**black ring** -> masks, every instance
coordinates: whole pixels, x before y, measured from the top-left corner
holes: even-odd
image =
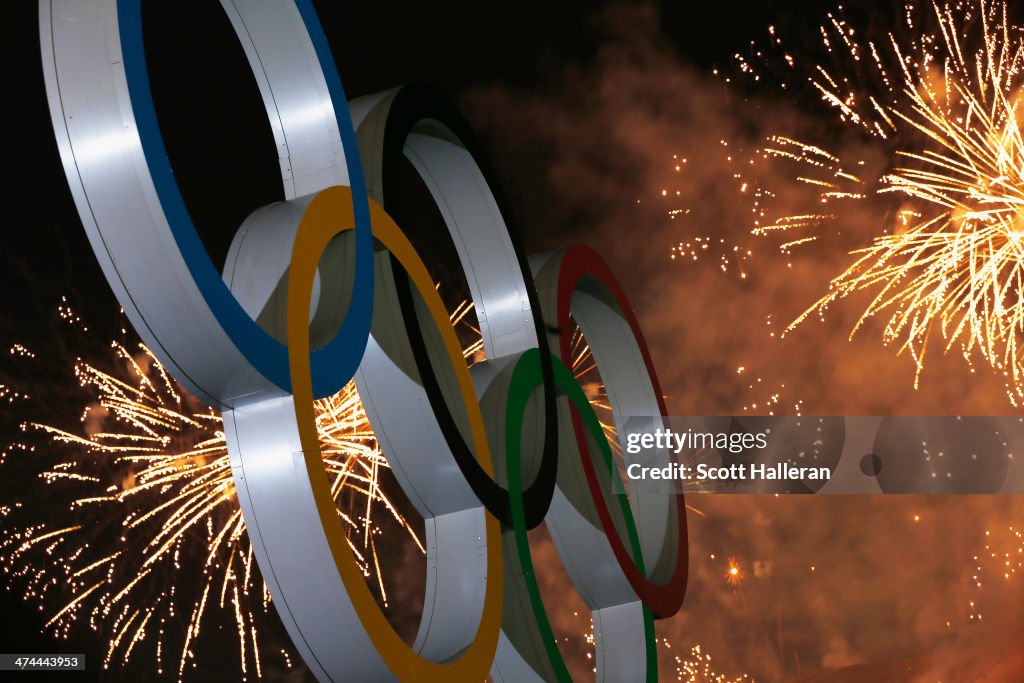
[[[530,268],[517,233],[512,227],[495,179],[469,127],[455,109],[431,88],[417,84],[403,86],[395,95],[389,109],[384,131],[382,173],[384,208],[389,210],[389,197],[397,197],[398,172],[407,137],[418,123],[428,119],[448,129],[471,156],[482,174],[503,218],[526,290],[541,358],[544,402],[544,435],[542,456],[535,478],[523,492],[527,528],[532,529],[543,521],[553,498],[557,478],[558,438],[554,375],[547,333]],[[506,527],[512,526],[508,491],[491,478],[480,466],[452,416],[432,366],[415,308],[412,290],[404,269],[392,258],[397,295],[415,363],[432,409],[452,455],[480,503]]]

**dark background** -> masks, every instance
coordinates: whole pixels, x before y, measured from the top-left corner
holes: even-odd
[[[603,29],[594,19],[601,3],[577,2],[466,5],[450,2],[424,4],[388,2],[315,2],[350,99],[408,82],[427,83],[456,100],[475,86],[496,83],[514,89],[549,86],[571,62],[587,62],[601,42]],[[174,3],[145,3],[147,51],[165,140],[191,210],[215,257],[234,229],[253,208],[278,198],[280,181],[268,146],[272,144],[258,95],[242,53],[218,4],[205,0],[186,0]],[[4,302],[2,325],[5,332],[43,324],[56,298],[64,294],[101,313],[109,309],[110,293],[90,253],[70,196],[52,134],[39,59],[37,6],[32,1],[20,0],[6,5],[4,50],[7,114],[11,117],[3,163],[5,225],[2,275],[4,291],[23,294]],[[763,37],[766,25],[784,16],[821,14],[820,3],[806,1],[785,3],[706,3],[697,12],[691,2],[664,2],[657,5],[662,28],[681,58],[702,68],[729,63],[732,53],[745,51],[750,40]],[[508,191],[512,213],[531,198]],[[485,145],[490,141],[487,129],[478,131]]]

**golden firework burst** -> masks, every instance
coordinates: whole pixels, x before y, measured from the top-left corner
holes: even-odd
[[[25,443],[11,444],[0,456],[0,464],[15,465],[5,457],[17,453],[42,463],[38,476],[54,491],[45,518],[25,500],[0,507],[0,516],[9,530],[0,541],[0,570],[25,587],[24,595],[47,615],[46,628],[59,637],[69,637],[76,627],[86,626],[106,641],[103,665],[127,664],[140,649],[152,647],[158,675],[172,670],[180,677],[198,665],[201,634],[229,623],[237,635],[237,656],[242,675],[262,677],[268,642],[260,627],[272,601],[255,563],[238,503],[220,415],[183,390],[143,343],[132,352],[124,343],[112,342],[114,363],[92,364],[78,359],[73,373],[86,398],[75,430],[37,421],[24,422]],[[392,495],[387,459],[381,452],[353,382],[335,395],[316,401],[316,420],[324,464],[351,549],[382,603],[388,605],[388,574],[379,551],[382,542],[394,548],[400,533],[422,554],[425,550],[415,524],[406,519]],[[573,368],[597,409],[608,415],[603,426],[616,444],[605,392],[583,335],[573,327]],[[473,319],[472,301],[456,305],[450,318],[463,339],[467,360],[483,358],[481,337]],[[88,329],[64,299],[57,312],[69,326],[87,335]],[[28,395],[0,384],[0,398],[10,403],[28,400]],[[37,356],[22,344],[12,346],[11,355],[33,360]],[[291,652],[280,649],[285,666],[292,666]]]
[[[127,373],[120,377],[79,360],[74,375],[94,400],[82,411],[80,432],[39,423],[25,423],[24,430],[44,432],[55,443],[67,445],[70,457],[59,459],[40,474],[48,485],[74,482],[67,508],[69,524],[36,523],[14,531],[0,542],[4,571],[27,579],[29,599],[62,606],[53,610],[45,626],[66,637],[78,622],[110,634],[103,663],[127,662],[140,644],[147,641],[154,645],[158,672],[164,672],[168,630],[185,628],[175,663],[179,677],[195,658],[194,644],[212,610],[228,615],[236,625],[241,672],[261,675],[260,640],[254,611],[267,610],[271,597],[258,575],[238,504],[220,416],[184,392],[143,344],[134,355],[118,342],[111,346]],[[348,534],[348,542],[386,603],[387,595],[377,551],[378,513],[384,511],[422,551],[422,541],[382,487],[382,474],[388,466],[378,447],[353,383],[333,396],[317,401],[317,422],[325,467]],[[199,584],[184,586],[186,564],[198,563]]]
[[[840,14],[830,13],[821,33],[830,52],[843,52],[846,64],[868,69],[866,76],[852,77],[818,65],[810,82],[845,126],[856,128],[882,142],[893,160],[875,182],[863,179],[860,162],[829,151],[826,145],[776,135],[764,151],[773,158],[795,161],[801,170],[795,179],[817,189],[820,210],[785,216],[754,229],[755,234],[788,233],[782,251],[825,237],[812,229],[833,221],[845,202],[869,201],[887,194],[900,200],[881,234],[874,237],[869,245],[852,252],[857,259],[831,282],[830,290],[787,327],[789,331],[836,302],[866,290],[874,294],[851,333],[851,337],[871,318],[884,320],[883,342],[911,355],[917,365],[916,387],[931,339],[940,337],[946,352],[957,348],[970,363],[977,354],[1004,376],[1014,405],[1024,398],[1024,142],[1021,131],[1024,78],[1024,31],[1009,22],[1005,4],[979,0],[932,6],[921,10],[908,3],[905,13],[909,39],[890,34],[883,43],[865,39]]]

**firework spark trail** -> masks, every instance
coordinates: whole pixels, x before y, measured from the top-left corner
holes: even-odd
[[[745,674],[733,677],[714,671],[711,656],[704,651],[699,644],[690,648],[689,656],[676,655],[675,659],[677,680],[686,683],[754,683],[754,679]],[[663,637],[662,642],[663,647],[671,649],[671,642]]]
[[[991,603],[1006,599],[1005,589],[1012,587],[1018,579],[1018,574],[1024,570],[1024,532],[1019,525],[1010,524],[995,531],[989,530],[984,531],[984,547],[972,557],[973,570],[971,574],[971,580],[978,594],[974,599],[969,600],[968,619],[973,622],[983,622],[983,603],[987,597]]]
[[[588,342],[579,326],[574,319],[570,319],[570,370],[583,389],[596,414],[617,462],[621,463],[622,454],[617,429],[615,425],[610,401]]]
[[[821,99],[837,113],[840,123],[872,137],[891,159],[878,180],[863,180],[859,162],[828,151],[827,146],[776,135],[763,150],[777,160],[797,164],[796,181],[817,188],[819,205],[833,205],[829,210],[786,216],[753,230],[757,235],[796,231],[781,248],[786,250],[821,237],[808,231],[835,220],[843,202],[882,202],[887,194],[901,202],[883,233],[853,253],[857,260],[831,282],[830,290],[786,328],[790,331],[813,315],[823,316],[828,306],[862,291],[875,293],[851,333],[851,337],[872,317],[884,320],[883,342],[911,355],[917,366],[917,387],[930,340],[938,334],[946,352],[957,348],[970,364],[977,353],[1004,378],[1012,404],[1024,402],[1024,137],[1021,132],[1021,95],[1024,82],[1024,31],[1008,22],[1006,5],[986,0],[905,8],[903,31],[890,33],[883,41],[867,40],[838,11],[821,29],[825,48],[840,59],[838,68],[815,67],[809,78]],[[757,72],[747,61],[741,70]]]
[[[261,666],[254,610],[267,610],[270,597],[254,570],[252,551],[238,505],[220,417],[184,393],[143,345],[137,357],[115,342],[114,353],[129,369],[132,380],[121,379],[81,361],[75,365],[75,377],[97,400],[82,412],[83,434],[39,423],[26,423],[23,429],[42,432],[55,442],[70,446],[75,457],[58,462],[40,474],[46,483],[71,482],[78,485],[68,510],[88,520],[118,520],[115,543],[101,543],[94,522],[51,530],[45,523],[28,526],[0,541],[3,571],[28,581],[28,597],[49,604],[63,600],[46,625],[65,637],[76,622],[112,633],[103,664],[128,660],[139,644],[155,631],[163,635],[181,612],[188,615],[188,626],[177,664],[179,677],[195,655],[192,646],[212,606],[231,615],[237,626],[240,665],[244,671]],[[373,576],[385,602],[387,593],[378,567],[375,514],[382,506],[423,552],[422,542],[382,488],[380,474],[388,465],[378,448],[353,384],[317,403],[317,422],[324,462],[341,515],[349,530],[348,541],[368,576]],[[183,580],[185,557],[198,554],[201,589],[189,604],[175,585]],[[162,658],[163,638],[156,638],[158,660]],[[93,545],[108,549],[98,558]],[[112,484],[109,472],[119,478]]]
[[[168,650],[177,660],[171,663],[180,680],[188,667],[199,665],[195,647],[208,620],[226,618],[237,633],[238,662],[243,676],[252,671],[262,677],[261,651],[270,651],[257,624],[270,605],[270,595],[258,572],[237,499],[220,416],[183,391],[144,344],[134,356],[122,343],[111,344],[118,371],[107,372],[80,360],[74,365],[74,376],[91,400],[80,413],[81,432],[36,422],[23,423],[23,431],[44,435],[46,441],[68,447],[52,454],[31,443],[12,444],[2,453],[54,456],[38,475],[46,484],[58,487],[72,523],[57,529],[45,521],[18,525],[0,541],[0,570],[25,584],[25,598],[38,604],[49,616],[45,627],[66,638],[81,623],[108,639],[103,665],[128,662],[147,640],[154,649],[157,673],[163,674]],[[317,401],[317,424],[325,468],[347,532],[347,542],[386,606],[388,593],[378,553],[382,511],[392,533],[402,531],[423,554],[423,543],[383,487],[382,476],[389,466],[379,448],[353,382],[334,396]],[[612,445],[618,443],[607,397],[588,345],[577,325],[572,327],[573,370],[599,413]],[[482,339],[472,320],[473,302],[462,302],[450,316],[463,334],[467,359],[483,358]],[[62,320],[84,332],[89,331],[65,300],[58,309]],[[29,506],[20,502],[0,508],[0,519],[6,524]],[[30,397],[0,385],[0,398],[13,403]],[[36,358],[24,345],[14,344],[11,355]],[[292,667],[289,652],[282,650],[285,666]],[[181,632],[180,648],[170,637]]]
[[[728,274],[733,270],[741,281],[749,277],[744,265],[753,255],[753,251],[747,246],[730,242],[723,238],[704,233],[692,235],[679,241],[670,248],[669,258],[673,261],[688,262],[696,262],[704,258],[717,257],[717,267],[723,273]],[[671,161],[675,174],[681,174],[688,168],[688,158],[675,154]],[[688,216],[691,212],[690,208],[675,207],[668,210],[667,215],[671,221]],[[739,171],[732,175],[741,193],[746,193],[748,188],[753,189],[752,185],[744,180],[744,175]],[[731,150],[728,141],[720,140],[726,162],[733,163],[738,152]],[[677,189],[672,194],[668,189],[662,188],[659,193],[661,197],[679,196],[683,193]]]
[[[145,640],[154,646],[157,673],[164,674],[166,652],[175,651],[175,668],[180,679],[188,665],[196,666],[195,646],[207,620],[225,618],[236,625],[240,670],[262,676],[259,615],[269,610],[270,596],[260,577],[237,501],[221,418],[183,391],[142,343],[134,356],[122,343],[111,343],[117,370],[109,373],[79,359],[73,374],[89,399],[80,414],[81,430],[70,431],[38,422],[24,422],[22,431],[44,435],[44,442],[66,448],[39,449],[34,438],[8,445],[0,456],[0,464],[9,463],[12,455],[30,457],[41,479],[58,492],[44,523],[30,513],[36,508],[21,501],[0,507],[0,519],[9,529],[0,543],[0,570],[23,585],[23,596],[49,615],[45,627],[65,639],[79,623],[108,639],[103,666],[127,662]],[[424,544],[383,487],[388,464],[379,449],[353,382],[333,396],[315,402],[322,456],[350,546],[386,606],[387,592],[378,551],[382,510],[390,533],[404,533],[421,553]],[[63,298],[57,314],[71,327],[87,334],[88,329]],[[470,334],[480,335],[470,322],[471,302],[458,306],[452,320]],[[2,385],[0,397],[10,403],[29,400],[29,396]],[[9,350],[16,357],[34,359],[36,355],[19,343]],[[53,509],[65,511],[56,518],[74,523],[53,523]],[[169,637],[180,632],[180,649]],[[469,343],[467,354],[475,354],[478,344]],[[283,650],[285,664],[291,669],[291,657]]]
[[[756,683],[756,679],[747,674],[729,675],[716,670],[712,663],[712,658],[702,645],[690,642],[682,646],[665,636],[655,636],[656,655],[662,664],[658,670],[663,673],[674,669],[676,680],[685,683]],[[576,646],[581,640],[590,674],[597,674],[597,668],[595,648],[596,638],[589,615],[581,603],[578,610],[573,610],[570,619],[584,622],[582,628],[570,623],[561,629],[557,636],[559,648],[564,652],[576,650]],[[585,670],[575,668],[583,662],[576,660],[569,661],[571,673],[583,679],[587,678]],[[553,586],[547,588],[553,592],[559,589]]]
[[[671,245],[668,251],[669,260],[685,268],[712,268],[731,280],[732,284],[756,286],[755,249],[749,240],[709,231],[708,217],[699,204],[705,201],[700,194],[693,195],[687,154],[676,153],[666,160],[668,176],[678,179],[658,185],[652,193],[655,200],[667,198],[666,215],[670,221],[679,223],[682,236]],[[763,225],[777,196],[764,176],[765,161],[772,156],[759,146],[752,153],[734,142],[720,138],[721,156],[719,163],[729,166],[729,182],[738,194],[739,204],[749,211],[755,235],[808,225],[819,225],[823,218],[818,213],[781,218],[769,225]],[[800,415],[804,413],[804,400],[793,396],[785,381],[766,382],[755,367],[744,363],[736,366],[736,372],[751,395],[748,403],[734,410],[747,414],[783,414]],[[772,314],[763,317],[768,338],[777,339],[781,336]],[[796,245],[816,240],[816,235],[792,240],[780,250],[787,256]],[[679,201],[691,201],[697,204],[686,204]],[[693,487],[696,493],[704,487]],[[718,225],[713,218],[709,225]]]

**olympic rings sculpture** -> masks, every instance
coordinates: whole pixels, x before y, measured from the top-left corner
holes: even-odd
[[[541,600],[526,532],[544,521],[572,581],[593,614],[598,680],[647,681],[658,678],[652,619],[674,615],[685,594],[688,566],[686,520],[682,497],[611,494],[618,471],[604,432],[583,390],[570,373],[569,318],[579,324],[600,369],[618,428],[629,415],[666,415],[662,394],[636,319],[614,276],[595,252],[581,245],[527,258],[507,225],[494,182],[460,116],[427,88],[409,86],[348,102],[311,0],[221,0],[257,79],[277,145],[286,201],[255,210],[236,232],[223,273],[219,273],[204,249],[173,175],[162,141],[144,58],[141,0],[40,0],[42,56],[53,125],[73,197],[97,258],[135,329],[182,386],[222,411],[238,498],[256,556],[280,617],[309,668],[319,680],[481,681],[570,680]],[[426,591],[420,630],[411,647],[398,636],[376,604],[345,539],[321,459],[312,401],[337,391],[354,378],[380,446],[406,495],[424,519],[427,553]],[[486,359],[469,367],[427,267],[387,210],[402,201],[395,178],[401,157],[413,162],[449,228],[477,311]]]

